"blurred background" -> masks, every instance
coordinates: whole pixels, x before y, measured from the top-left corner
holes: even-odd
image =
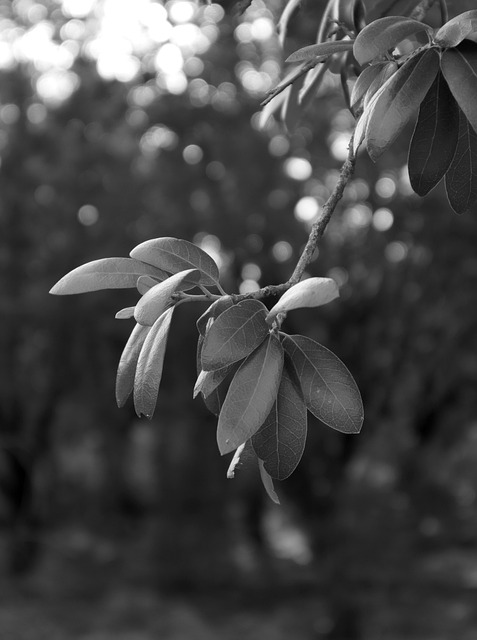
[[[49,297],[49,288],[68,271],[85,262],[106,256],[126,256],[136,244],[153,237],[174,236],[194,241],[217,259],[226,291],[245,291],[288,279],[313,223],[337,178],[354,122],[339,92],[337,77],[330,74],[296,129],[288,134],[274,117],[260,130],[260,102],[281,77],[284,56],[314,40],[324,2],[306,2],[292,20],[283,53],[274,30],[282,2],[256,0],[245,14],[237,17],[232,7],[177,0],[1,0],[0,9],[0,638],[8,640],[233,640],[326,640],[474,640],[477,636],[477,253],[477,212],[456,217],[447,204],[442,184],[423,200],[411,193],[405,159],[411,127],[376,166],[361,152],[355,174],[317,252],[308,274],[334,277],[341,287],[341,299],[321,309],[292,312],[285,330],[307,334],[334,351],[349,367],[362,392],[366,416],[361,436],[343,436],[310,417],[308,442],[302,462],[291,479],[277,485],[282,507],[268,500],[253,466],[226,480],[227,460],[218,455],[215,438],[216,420],[192,394],[195,377],[196,318],[206,309],[200,304],[181,306],[174,318],[157,412],[152,422],[137,419],[131,403],[119,411],[114,399],[115,369],[132,324],[114,319],[116,311],[137,301],[136,291],[108,291],[68,297]],[[397,13],[412,2],[369,3],[367,7]],[[451,15],[473,8],[473,1],[448,2]]]

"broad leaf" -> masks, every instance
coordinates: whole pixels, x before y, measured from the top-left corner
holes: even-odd
[[[274,334],[270,334],[268,338],[241,364],[230,385],[219,418],[217,433],[217,438],[219,449],[222,455],[231,452],[255,434],[269,414],[276,399],[283,366],[284,352],[279,340]]]
[[[146,338],[151,328],[136,324],[127,342],[120,359],[117,372],[116,383],[116,398],[118,406],[122,407],[133,390],[136,367],[140,352]]]
[[[411,185],[414,191],[421,196],[425,195],[438,184],[448,169],[454,156],[457,144],[459,127],[459,108],[442,74],[439,71],[433,84],[423,100],[409,150],[408,166]]]
[[[246,357],[268,336],[269,327],[265,320],[267,311],[266,307],[259,301],[251,299],[246,299],[222,312],[215,320],[205,336],[202,352],[202,367],[205,371],[220,369]]]
[[[259,470],[262,483],[268,495],[273,502],[277,504],[280,504],[279,498],[275,491],[273,481],[272,479],[264,467],[264,464],[262,460],[258,459]]]
[[[405,39],[418,33],[432,32],[432,28],[416,20],[399,16],[388,16],[374,21],[367,25],[357,36],[354,42],[353,52],[356,59],[361,65],[381,57],[385,55],[388,51],[392,51],[397,45]]]
[[[443,51],[441,61],[441,65],[442,71],[452,93],[463,112],[475,131],[477,131],[477,44],[469,42],[465,42],[457,48]]]
[[[191,268],[198,269],[201,273],[200,283],[204,285],[213,286],[218,282],[219,276],[219,271],[217,266],[213,259],[204,251],[192,243],[184,240],[169,237],[165,237],[146,241],[134,248],[130,253],[131,257],[174,274]]]
[[[134,317],[139,324],[151,326],[173,302],[171,297],[174,292],[186,290],[196,286],[200,278],[200,271],[193,269],[178,273],[149,289],[138,302],[135,308]]]
[[[329,278],[312,277],[302,281],[288,289],[270,311],[267,316],[266,321],[270,324],[279,313],[286,313],[291,310],[299,308],[316,307],[326,304],[339,296],[339,290],[335,281]]]
[[[354,110],[363,99],[373,81],[389,63],[385,62],[379,62],[364,69],[360,74],[354,84],[351,94],[350,103]]]
[[[207,371],[201,370],[198,376],[193,392],[194,399],[200,392],[205,397],[207,397],[223,382],[231,370],[231,366],[229,366],[213,371]]]
[[[136,286],[140,294],[143,295],[150,289],[154,286],[158,284],[158,280],[148,275],[144,275],[139,277],[137,281]],[[167,274],[167,277],[170,277],[171,274]],[[166,279],[168,278],[164,278],[164,280]]]
[[[471,34],[477,32],[477,10],[470,10],[454,17],[439,29],[434,37],[434,42],[444,48],[451,47],[455,47],[459,44]]]
[[[284,367],[276,401],[270,413],[256,434],[251,439],[252,445],[258,457],[263,460],[265,469],[272,478],[283,480],[291,475],[300,461],[305,447],[307,428],[307,410],[302,397],[296,388],[285,366]]]
[[[232,306],[233,306],[233,301],[231,296],[225,296],[220,298],[211,304],[205,312],[198,318],[197,322],[197,326],[199,333],[203,336],[205,335],[208,322],[211,317],[214,320],[224,311]]]
[[[359,433],[364,417],[363,407],[360,393],[354,380],[347,368],[337,356],[327,349],[313,340],[304,336],[281,334],[282,343],[291,360],[299,382],[306,406],[316,417],[329,426],[343,433]]]
[[[121,257],[115,257],[96,260],[80,266],[67,274],[56,283],[49,292],[54,295],[68,295],[107,289],[129,288],[135,287],[139,277],[145,274],[156,277],[158,281],[162,281],[170,275],[161,270],[134,259]]]
[[[460,113],[459,136],[456,151],[451,164],[445,176],[445,183],[447,195],[450,203],[454,211],[459,214],[463,213],[470,209],[477,201],[477,134],[461,111]]]
[[[115,318],[116,319],[129,319],[135,316],[134,315],[135,308],[133,305],[132,307],[128,307],[121,310],[116,313]]]
[[[429,49],[416,55],[405,63],[386,83],[380,92],[369,117],[366,130],[366,141],[368,152],[371,158],[375,160],[384,152],[395,139],[423,100],[434,80],[439,68],[439,57],[435,49]]]
[[[330,41],[322,43],[306,46],[296,51],[289,56],[286,61],[288,63],[294,63],[312,60],[316,58],[325,60],[324,59],[332,54],[344,52],[353,49],[353,42],[350,40],[340,40],[336,41]]]
[[[138,416],[144,415],[148,418],[152,418],[156,406],[158,393],[161,380],[167,341],[174,307],[171,307],[160,316],[151,328],[145,340],[139,356],[134,382],[134,405]]]

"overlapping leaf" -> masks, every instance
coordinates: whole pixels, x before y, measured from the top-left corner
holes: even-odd
[[[315,277],[305,279],[288,289],[270,311],[265,320],[270,323],[279,313],[285,313],[291,310],[299,308],[316,307],[326,304],[339,296],[339,290],[335,281],[330,278]]]
[[[252,438],[252,445],[258,457],[263,460],[265,469],[272,478],[283,480],[291,475],[300,461],[305,447],[307,428],[307,410],[302,397],[292,380],[285,366],[284,367],[276,401],[270,413],[261,427]]]
[[[169,274],[162,270],[135,259],[120,257],[113,257],[96,260],[85,264],[78,267],[61,278],[49,292],[54,295],[68,295],[89,292],[106,289],[128,288],[135,287],[139,277],[145,274],[155,277],[159,281],[166,279]]]
[[[255,434],[269,414],[277,397],[278,389],[282,373],[284,356],[283,349],[278,339],[274,334],[270,334],[268,338],[241,364],[230,385],[220,413],[217,432],[217,441],[221,454],[226,454],[234,450]]]
[[[368,152],[371,158],[375,160],[384,152],[395,139],[425,97],[436,76],[439,66],[439,57],[435,49],[427,49],[411,58],[389,79],[379,93],[367,123],[366,134],[366,141]]]
[[[443,51],[441,59],[441,69],[451,91],[460,107],[476,133],[477,130],[477,44],[472,42],[464,42],[456,48],[448,49]]]
[[[158,284],[158,280],[148,275],[144,275],[139,277],[136,284],[139,294],[143,295],[150,289],[154,286]],[[167,277],[171,277],[169,273]]]
[[[201,273],[200,283],[204,285],[212,286],[218,282],[219,276],[219,271],[217,266],[213,259],[204,251],[199,247],[187,241],[169,237],[165,237],[146,241],[134,248],[130,253],[131,257],[173,274],[193,268],[198,269]]]
[[[139,324],[151,326],[173,302],[171,297],[174,292],[186,290],[196,286],[200,279],[201,275],[199,271],[194,269],[188,269],[188,270],[178,273],[170,277],[166,280],[152,287],[144,294],[135,307],[134,316],[136,320]]]
[[[135,307],[133,306],[122,309],[116,313],[115,318],[116,319],[129,319],[133,317],[134,317],[134,315]]]
[[[457,144],[459,128],[459,108],[442,74],[439,71],[433,84],[426,95],[421,105],[418,118],[411,142],[408,163],[409,174],[411,185],[414,191],[422,197],[438,184],[448,169],[454,156]]]
[[[203,336],[205,335],[208,322],[211,318],[214,320],[224,311],[232,306],[233,306],[233,301],[231,296],[223,296],[218,299],[211,304],[205,312],[201,315],[197,321],[197,326],[199,333]]]
[[[459,133],[456,151],[451,164],[445,176],[445,183],[447,195],[450,203],[454,211],[459,214],[463,213],[470,209],[477,201],[477,134],[462,112],[460,112]]]
[[[337,356],[327,349],[313,340],[305,336],[281,334],[282,343],[291,360],[300,385],[305,403],[309,411],[327,425],[344,433],[358,433],[361,429],[364,416],[362,401],[357,385],[347,368]]]
[[[258,459],[259,470],[262,483],[268,495],[272,501],[276,504],[280,504],[278,496],[275,490],[273,481],[271,477],[265,469],[264,464],[262,460]]]
[[[435,35],[434,42],[444,48],[449,47],[455,47],[470,35],[477,32],[477,10],[470,10],[456,16],[450,20],[439,29]]]
[[[232,367],[232,365],[213,371],[207,371],[201,370],[199,374],[194,388],[193,395],[194,399],[200,392],[204,397],[208,397],[225,379],[230,372]]]
[[[350,104],[354,110],[363,99],[367,92],[372,82],[389,63],[387,62],[380,62],[367,67],[363,70],[358,77],[354,85],[351,93]]]
[[[159,388],[161,382],[166,345],[174,307],[170,307],[156,320],[147,335],[139,355],[134,382],[134,405],[138,416],[144,415],[151,419],[156,406]]]
[[[336,40],[306,46],[294,52],[287,58],[286,62],[290,63],[294,63],[312,60],[316,58],[325,60],[324,59],[329,56],[336,53],[342,53],[351,50],[353,47],[353,41],[349,40]]]
[[[137,363],[142,347],[151,327],[144,326],[136,324],[127,342],[120,359],[117,372],[116,383],[116,398],[118,406],[122,407],[133,390]]]
[[[269,330],[266,320],[267,309],[261,302],[251,299],[246,299],[222,312],[215,320],[205,336],[202,351],[202,367],[205,371],[220,369],[246,357],[266,338]]]

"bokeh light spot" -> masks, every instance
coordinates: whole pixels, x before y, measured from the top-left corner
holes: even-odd
[[[80,223],[85,226],[92,226],[98,221],[99,217],[99,211],[95,206],[88,204],[81,206],[78,212],[77,216]]]

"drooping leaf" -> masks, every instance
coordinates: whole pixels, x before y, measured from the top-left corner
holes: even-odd
[[[201,276],[199,271],[194,269],[189,269],[171,276],[166,280],[156,285],[147,291],[138,302],[135,308],[134,317],[139,324],[151,326],[173,302],[171,297],[174,292],[186,290],[196,286],[199,281]]]
[[[207,324],[210,318],[214,320],[224,311],[232,306],[233,306],[233,301],[231,296],[224,296],[213,302],[203,314],[199,318],[197,321],[197,327],[200,334],[204,336],[206,332]]]
[[[212,391],[206,396],[202,396],[202,400],[209,411],[216,416],[218,416],[226,396],[227,392],[228,386],[235,370],[231,370],[231,373]],[[203,336],[199,334],[196,357],[197,374],[199,377],[202,370],[201,359],[202,348],[204,340]]]
[[[155,277],[160,282],[169,276],[161,270],[134,259],[121,257],[115,257],[96,260],[85,264],[78,267],[61,278],[49,292],[54,295],[68,295],[89,292],[106,289],[128,288],[135,287],[139,277],[145,274]]]
[[[363,407],[360,393],[352,376],[341,360],[333,353],[313,340],[305,336],[281,334],[282,343],[292,362],[307,407],[310,412],[327,425],[343,433],[360,433],[364,416]]]
[[[395,139],[423,100],[434,80],[439,68],[439,57],[435,49],[427,49],[408,60],[386,83],[379,93],[367,123],[366,134],[366,142],[369,155],[375,161],[389,146]]]
[[[289,56],[286,61],[288,63],[296,63],[311,60],[317,58],[324,59],[329,56],[336,53],[341,53],[353,49],[353,41],[349,40],[335,40],[306,46],[296,51]]]
[[[456,151],[451,164],[445,176],[445,182],[446,190],[449,202],[456,213],[461,214],[470,209],[477,201],[477,134],[468,121],[464,114],[460,111],[459,124],[459,133]]]
[[[241,364],[230,385],[219,418],[217,433],[217,438],[219,449],[222,455],[231,452],[254,435],[263,423],[271,410],[276,398],[283,367],[284,352],[279,340],[274,334],[270,334],[268,338]]]
[[[326,61],[310,70],[306,75],[299,97],[299,103],[302,110],[306,109],[315,97],[322,83],[330,64],[331,59],[329,57]]]
[[[134,382],[134,405],[138,416],[144,415],[152,419],[156,405],[161,379],[168,335],[172,318],[174,307],[170,307],[156,320],[147,335],[139,355]]]
[[[193,392],[194,399],[200,392],[204,397],[208,397],[222,382],[227,376],[231,370],[231,366],[229,366],[213,371],[207,371],[201,370],[198,376]]]
[[[285,100],[282,105],[281,112],[281,119],[285,126],[288,132],[292,132],[302,116],[302,110],[300,106],[300,93],[305,81],[305,75],[303,74],[298,77],[288,89]]]
[[[283,372],[276,400],[270,413],[263,424],[251,440],[254,449],[258,457],[263,460],[265,469],[272,478],[283,480],[291,475],[300,461],[305,447],[307,428],[307,410],[302,397],[291,378],[285,365]]]
[[[459,128],[459,108],[442,74],[439,71],[433,84],[426,95],[421,105],[418,118],[410,146],[408,162],[409,175],[412,188],[418,195],[423,196],[436,186],[445,174],[451,163],[454,156],[457,144]]]
[[[313,277],[304,280],[293,286],[285,292],[278,302],[272,308],[265,319],[270,324],[279,313],[285,313],[293,309],[309,307],[317,307],[326,304],[339,296],[339,290],[335,281],[330,278]]]
[[[455,99],[473,128],[477,133],[477,44],[470,42],[464,42],[456,48],[443,51],[441,59],[441,68],[444,76]]]
[[[132,307],[128,307],[121,310],[116,313],[115,318],[116,319],[129,319],[133,317],[134,317],[134,312],[135,308],[133,305]]]
[[[263,108],[260,114],[258,125],[260,130],[263,130],[267,125],[271,117],[277,112],[281,112],[284,103],[286,100],[287,92],[291,88],[289,87],[277,95],[274,96]]]
[[[357,36],[354,42],[353,52],[356,59],[362,65],[385,55],[388,51],[392,51],[400,42],[418,33],[432,32],[431,27],[416,20],[400,16],[388,16],[376,20],[367,25]]]
[[[210,255],[194,244],[185,240],[168,237],[163,237],[146,241],[134,248],[130,253],[131,257],[174,274],[189,269],[198,269],[201,273],[200,283],[204,285],[212,286],[218,282],[219,276],[219,271],[216,264]]]
[[[150,289],[154,286],[158,284],[158,280],[148,275],[144,275],[139,277],[136,284],[139,294],[143,295]],[[171,273],[166,276],[170,277]],[[166,279],[168,278],[164,278],[164,280]]]
[[[302,0],[288,0],[287,4],[281,14],[277,24],[277,31],[279,35],[279,40],[282,47],[283,48],[287,30],[288,24],[292,16],[299,7]]]
[[[477,32],[477,10],[470,10],[454,17],[441,27],[434,36],[434,42],[444,48],[451,47],[455,47],[459,44],[471,34]]]
[[[116,400],[119,407],[123,406],[133,390],[137,363],[141,349],[148,334],[151,328],[136,324],[127,342],[120,359],[117,372],[116,383]]]
[[[385,67],[389,63],[385,62],[379,62],[377,63],[365,68],[358,77],[353,87],[351,94],[350,103],[354,110],[363,99],[373,81]]]
[[[267,493],[270,498],[274,503],[279,505],[280,503],[278,496],[274,488],[274,484],[272,479],[264,467],[264,464],[262,460],[258,459],[259,470],[262,483]]]
[[[265,339],[269,331],[269,327],[265,320],[267,312],[266,308],[259,300],[246,299],[222,312],[215,320],[205,336],[202,352],[202,367],[205,371],[220,369],[246,357]]]
[[[395,74],[398,69],[397,63],[393,61],[387,61],[383,66],[379,73],[372,81],[364,97],[363,106],[365,110],[371,101],[380,91],[389,79]]]

